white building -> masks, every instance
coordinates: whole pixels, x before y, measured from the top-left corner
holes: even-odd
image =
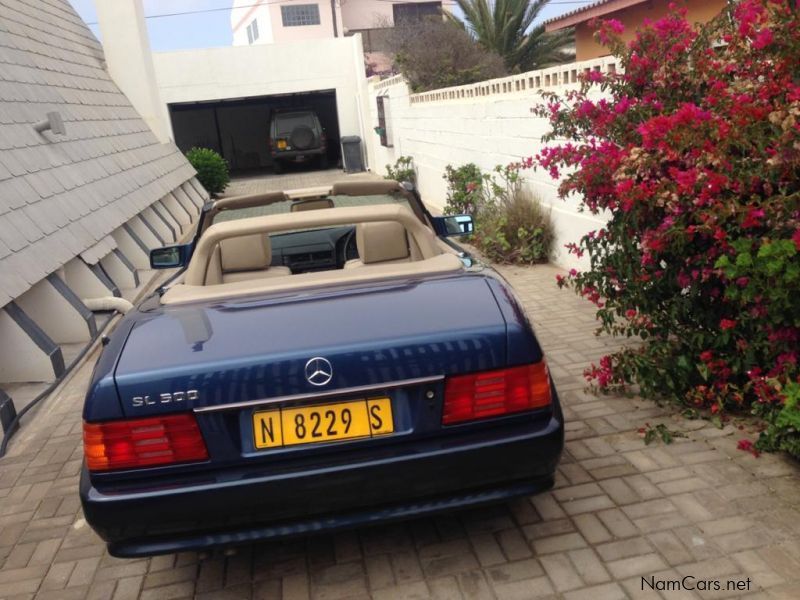
[[[405,19],[416,19],[426,15],[438,15],[455,3],[450,0],[441,1],[419,0],[403,0],[395,2],[388,0],[321,0],[317,2],[306,0],[235,0],[231,14],[231,27],[233,34],[233,45],[252,45],[347,36],[390,27]]]

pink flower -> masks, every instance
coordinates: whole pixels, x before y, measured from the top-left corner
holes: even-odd
[[[734,320],[726,319],[722,319],[719,324],[720,328],[723,330],[728,330],[732,329],[737,326],[737,322]]]
[[[764,217],[765,213],[763,209],[750,208],[745,218],[742,223],[742,227],[746,229],[756,227],[761,225],[761,221]]]
[[[755,37],[752,43],[752,47],[756,50],[760,50],[770,45],[773,41],[773,35],[771,30],[765,28],[760,31]]]
[[[799,250],[800,252],[800,229],[797,229],[793,235],[792,240],[794,243],[798,251]]]
[[[701,361],[705,363],[709,362],[714,359],[713,358],[713,352],[709,350],[708,350],[701,353],[700,356]]]
[[[755,449],[754,445],[751,440],[745,439],[741,439],[737,445],[737,449],[751,453],[753,456],[758,457],[760,453],[757,449]]]
[[[611,31],[618,35],[622,34],[625,30],[625,25],[618,20],[614,19],[607,19],[604,23]]]

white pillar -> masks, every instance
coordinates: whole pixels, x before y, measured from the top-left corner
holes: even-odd
[[[358,134],[362,140],[362,145],[365,161],[365,168],[369,170],[375,168],[373,154],[370,139],[372,133],[370,115],[370,94],[364,64],[364,56],[362,35],[358,33],[349,37],[352,41],[354,74],[357,88],[356,101],[359,130]],[[343,135],[352,135],[352,133],[346,133]]]
[[[160,99],[144,15],[142,0],[95,0],[95,4],[108,72],[114,81],[163,144],[170,141],[170,129],[166,114],[166,108]]]

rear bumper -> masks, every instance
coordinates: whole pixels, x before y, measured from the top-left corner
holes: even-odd
[[[85,467],[81,479],[80,494],[87,522],[108,542],[110,554],[125,558],[225,546],[352,527],[434,513],[536,493],[550,487],[563,446],[563,425],[559,417],[496,430],[494,435],[481,434],[458,440],[432,440],[415,444],[413,453],[380,456],[358,462],[346,459],[337,464],[299,470],[273,470],[269,473],[233,470],[187,485],[166,484],[130,491],[100,491],[93,487]]]
[[[327,153],[327,149],[318,147],[307,150],[274,151],[272,153],[273,159],[294,161],[305,159],[309,157],[323,155]]]

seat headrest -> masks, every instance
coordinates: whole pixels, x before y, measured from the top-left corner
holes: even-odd
[[[221,267],[223,272],[231,272],[261,270],[268,268],[271,263],[271,247],[268,235],[263,234],[255,234],[223,239],[219,242],[220,250]]]
[[[356,239],[359,256],[364,264],[378,263],[386,261],[405,259],[409,257],[409,247],[406,229],[401,223],[394,221],[359,223],[356,228]]]

